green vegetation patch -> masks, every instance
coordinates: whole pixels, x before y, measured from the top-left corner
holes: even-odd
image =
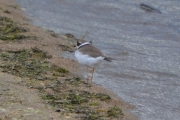
[[[51,58],[51,56],[37,48],[32,48],[31,50],[27,50],[13,51],[8,51],[0,53],[0,59],[4,62],[0,65],[1,71],[10,73],[17,76],[23,77],[27,77],[31,79],[43,80],[52,79],[49,77],[55,76],[52,74],[55,74],[59,76],[63,76],[68,73],[68,70],[67,70],[63,68],[52,65],[51,65],[45,60]]]
[[[28,50],[25,49],[17,51],[0,51],[0,71],[8,73],[28,79],[23,80],[23,84],[24,83],[30,88],[34,88],[39,90],[42,99],[48,104],[52,106],[57,110],[54,110],[61,113],[59,114],[73,113],[77,115],[80,120],[90,120],[117,119],[121,118],[123,115],[121,109],[117,107],[111,107],[106,109],[102,108],[102,105],[111,101],[111,97],[109,95],[102,93],[95,93],[81,89],[79,88],[91,88],[90,84],[84,81],[79,78],[70,76],[68,70],[62,67],[56,66],[46,61],[52,57],[45,52],[37,48],[33,48]]]
[[[114,107],[110,107],[108,111],[107,112],[108,116],[114,118],[118,118],[119,116],[123,116],[124,115],[122,111],[119,107],[115,106]]]
[[[46,102],[55,107],[58,108],[59,111],[63,111],[69,113],[75,113],[80,115],[81,116],[81,120],[99,120],[115,118],[119,118],[123,116],[123,114],[118,114],[120,113],[119,110],[120,110],[117,106],[116,109],[109,108],[107,112],[107,110],[98,110],[102,107],[100,107],[100,102],[104,102],[103,101],[108,103],[111,99],[108,95],[100,93],[92,93],[92,92],[75,89],[67,89],[68,86],[65,87],[66,91],[62,91],[62,90],[57,94],[43,94],[42,97]],[[98,102],[91,102],[93,101],[100,101]],[[83,85],[82,83],[81,85]]]
[[[18,24],[13,21],[12,19],[5,17],[0,16],[0,40],[5,40],[3,41],[8,40],[19,40],[27,38],[31,38],[28,36],[26,36],[21,33],[24,33],[28,31],[28,30],[22,27]]]
[[[88,105],[92,106],[99,106],[99,103],[97,102],[93,102]]]

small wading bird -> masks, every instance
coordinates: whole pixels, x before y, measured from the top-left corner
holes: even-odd
[[[82,64],[86,66],[87,74],[87,81],[89,81],[90,80],[92,84],[92,82],[93,76],[95,69],[96,68],[97,68],[100,63],[104,60],[109,61],[111,61],[111,58],[109,58],[103,55],[101,51],[95,47],[93,46],[91,41],[89,42],[88,42],[84,40],[78,40],[77,43],[77,50],[75,52],[75,56],[79,63]],[[90,71],[90,67],[92,70],[92,74],[90,77],[89,75]]]

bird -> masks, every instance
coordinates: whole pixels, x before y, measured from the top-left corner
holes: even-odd
[[[77,48],[75,52],[75,56],[78,62],[79,63],[86,66],[87,78],[87,82],[89,82],[89,79],[92,84],[93,75],[95,70],[99,65],[99,64],[105,60],[106,61],[111,62],[112,60],[112,58],[104,56],[102,52],[97,48],[94,46],[93,46],[91,41],[86,41],[82,39],[83,40],[79,39],[77,41]],[[92,69],[92,73],[91,76],[89,76],[90,70],[91,69]]]

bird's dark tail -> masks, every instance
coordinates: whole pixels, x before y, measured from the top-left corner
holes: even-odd
[[[109,57],[106,57],[103,59],[109,62],[111,62],[113,59]]]

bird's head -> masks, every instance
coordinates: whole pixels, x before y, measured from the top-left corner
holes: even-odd
[[[78,39],[77,42],[76,47],[78,47],[84,43],[88,42],[85,40],[82,40]],[[92,44],[92,41],[91,41],[88,43]]]

